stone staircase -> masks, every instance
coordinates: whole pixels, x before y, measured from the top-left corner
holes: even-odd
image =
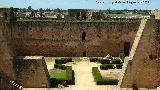
[[[147,19],[142,19],[140,24],[139,28],[135,37],[135,39],[132,46],[130,53],[128,57],[125,57],[122,69],[121,74],[119,78],[119,82],[118,85],[120,88],[120,86],[122,82],[122,80],[124,76],[127,66],[130,60],[132,60],[135,54],[137,48],[140,40],[145,26],[147,21]]]
[[[17,82],[11,79],[7,76],[1,73],[0,75],[0,79],[1,78],[11,85],[15,88],[17,89],[15,90],[22,90],[23,88],[23,86],[18,84]]]

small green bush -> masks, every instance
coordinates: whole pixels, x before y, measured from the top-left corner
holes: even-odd
[[[98,85],[118,85],[119,80],[117,79],[104,79],[101,84],[100,82]]]
[[[115,65],[111,64],[103,64],[101,65],[100,66],[101,71],[102,70],[113,69],[115,68],[113,66]]]
[[[74,85],[75,83],[74,71],[72,70],[72,66],[65,66],[66,74],[66,78],[61,78],[63,79],[59,78],[50,78],[51,85],[53,86],[57,86],[59,84],[63,84],[61,83],[66,82],[67,85]],[[55,67],[62,67],[65,65],[55,64]]]
[[[122,69],[123,64],[116,64],[116,69]]]
[[[72,80],[72,66],[66,66],[66,72],[67,80]]]
[[[64,70],[66,69],[66,66],[61,64],[54,64],[54,68],[56,68]]]
[[[55,63],[58,64],[66,64],[68,62],[73,62],[72,59],[73,58],[62,58],[60,59],[55,59]]]
[[[66,64],[67,62],[67,60],[63,59],[55,59],[55,63],[58,64]]]
[[[66,60],[68,62],[73,62],[72,59],[73,58],[61,58],[62,60]]]
[[[99,70],[98,71],[98,67],[92,67],[92,72],[95,82],[98,82],[103,80]]]
[[[97,85],[118,85],[119,80],[115,79],[103,79],[101,75],[99,69],[98,71],[98,67],[92,67],[92,73],[94,78],[94,82],[95,81]]]
[[[107,59],[101,59],[98,61],[102,64],[110,64],[110,62],[113,62]]]
[[[119,59],[114,59],[113,61],[112,59],[112,64],[122,64],[123,62]]]
[[[66,66],[66,80],[69,85],[73,85],[75,83],[74,80],[75,82],[74,71],[72,70],[72,66]]]
[[[90,62],[98,62],[98,58],[90,58]]]

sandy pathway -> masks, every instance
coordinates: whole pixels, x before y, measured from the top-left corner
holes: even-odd
[[[81,58],[83,59],[82,61],[77,63],[77,65],[72,65],[73,68],[75,72],[75,85],[73,85],[69,87],[62,89],[65,90],[119,90],[114,88],[117,88],[114,86],[100,85],[101,86],[96,85],[96,82],[95,84],[94,79],[92,73],[92,67],[96,67],[99,66],[95,63],[88,62],[90,61],[85,59],[89,59],[87,58]]]

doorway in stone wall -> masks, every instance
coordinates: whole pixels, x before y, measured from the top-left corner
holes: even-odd
[[[83,52],[83,57],[86,57],[86,51]]]
[[[84,41],[86,37],[86,32],[83,32],[82,35],[81,40]]]
[[[125,56],[129,56],[130,50],[130,42],[125,42],[124,45],[124,52]]]

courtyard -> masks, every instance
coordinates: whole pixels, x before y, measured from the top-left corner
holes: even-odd
[[[65,65],[70,66],[72,66],[73,71],[74,69],[75,75],[75,85],[70,85],[67,87],[63,87],[63,86],[55,88],[47,88],[47,90],[60,90],[58,89],[63,90],[107,90],[105,89],[110,90],[116,90],[118,89],[118,85],[96,85],[96,81],[95,83],[94,78],[92,74],[92,67],[97,67],[99,68],[101,64],[97,62],[90,62],[89,57],[74,57],[72,58],[74,62],[70,62],[65,64]],[[121,72],[121,69],[115,69],[101,70],[99,69],[101,74],[103,78],[110,78],[114,79],[116,78],[118,79]],[[48,71],[50,71],[54,69],[55,59],[60,58],[62,57],[45,57],[45,59],[47,66]],[[43,88],[26,88],[23,90],[46,90]],[[61,70],[62,72],[63,73],[55,72],[58,73],[58,76],[54,76],[56,77],[59,77],[59,74],[60,76],[61,74],[64,79],[64,71]]]

